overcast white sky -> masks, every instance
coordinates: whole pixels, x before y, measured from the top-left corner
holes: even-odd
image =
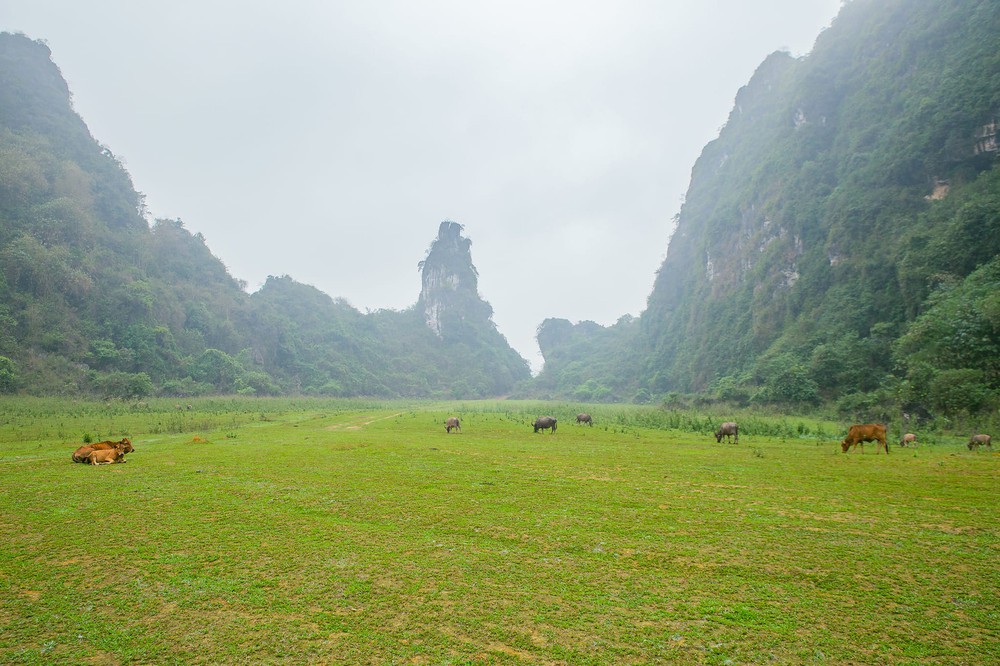
[[[404,308],[415,303],[421,286],[417,266],[445,218],[464,224],[480,279],[480,294],[494,306],[497,327],[537,371],[542,363],[535,341],[535,329],[547,316],[612,324],[622,315],[643,311],[698,154],[726,120],[736,93],[768,53],[781,49],[804,56],[838,11],[842,0],[529,0],[257,1],[0,0],[0,29],[46,41],[73,94],[74,106],[98,140],[124,161],[153,218],[180,218],[253,292],[271,275],[288,275],[363,309]]]

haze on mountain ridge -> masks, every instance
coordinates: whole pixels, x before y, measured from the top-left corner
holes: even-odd
[[[995,400],[997,370],[988,355],[997,349],[991,302],[981,287],[996,256],[995,152],[978,150],[998,102],[988,86],[997,58],[985,46],[998,18],[990,3],[950,1],[936,14],[923,4],[856,2],[844,10],[808,58],[771,55],[738,96],[730,120],[697,162],[677,232],[642,317],[623,316],[613,328],[546,319],[538,331],[547,366],[537,381],[519,386],[519,394],[602,400],[650,400],[676,390],[701,390],[727,400],[795,403],[840,398],[847,409],[885,402],[887,394],[933,409],[980,408]],[[7,134],[6,153],[18,178],[7,219],[25,219],[28,232],[3,237],[6,278],[14,297],[4,312],[17,336],[0,350],[18,350],[17,340],[31,340],[32,348],[18,360],[19,381],[51,392],[67,374],[74,386],[105,391],[145,374],[151,386],[171,395],[212,391],[301,392],[331,395],[502,395],[527,377],[525,362],[504,343],[471,279],[480,327],[459,327],[448,351],[432,342],[449,337],[424,283],[418,305],[402,312],[378,311],[367,316],[287,277],[271,279],[245,303],[235,293],[223,309],[203,305],[219,298],[199,290],[197,261],[171,267],[172,289],[142,274],[157,263],[141,238],[110,234],[101,242],[145,259],[116,285],[91,262],[33,233],[44,228],[60,233],[100,232],[101,220],[138,220],[142,198],[129,188],[99,188],[104,213],[96,215],[93,206],[55,206],[45,199],[74,181],[69,163],[31,164],[37,136]],[[942,286],[952,295],[976,294],[970,321],[984,342],[975,354],[928,355],[927,348],[950,349],[952,334],[941,319],[951,306]],[[151,232],[170,251],[211,257],[200,236],[190,236],[179,221],[159,220]],[[872,231],[898,234],[902,243],[879,254],[856,250]],[[72,308],[101,281],[115,297],[97,311]],[[129,176],[106,149],[95,162],[123,184]],[[868,90],[891,91],[901,112],[888,115]],[[460,225],[445,221],[438,236],[461,241]],[[429,280],[439,287],[464,283],[456,273]],[[309,312],[295,311],[298,299],[315,304]],[[62,276],[66,293],[44,274]],[[120,332],[108,317],[123,312]],[[493,350],[486,364],[477,349]],[[483,372],[470,372],[469,357]],[[240,335],[253,330],[257,343]],[[950,395],[948,406],[934,395]]]

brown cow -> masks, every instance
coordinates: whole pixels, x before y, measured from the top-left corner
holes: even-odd
[[[95,450],[90,453],[88,457],[88,463],[92,465],[122,463],[127,462],[123,451],[121,447],[108,450]]]
[[[448,417],[445,423],[447,432],[450,433],[453,427],[459,432],[461,432],[460,421],[458,417]]]
[[[916,440],[916,435],[912,433],[906,433],[901,440],[899,444],[902,447],[906,447],[912,444],[915,448],[918,444]]]
[[[972,450],[976,449],[980,446],[984,446],[992,451],[991,440],[991,436],[987,434],[979,434],[971,437],[967,445],[968,449]]]
[[[886,427],[882,424],[866,424],[862,425],[851,425],[846,438],[841,443],[844,454],[852,447],[856,448],[860,443],[863,454],[865,441],[877,441],[877,454],[881,447],[886,450],[887,456],[889,452],[886,441]]]
[[[592,426],[592,416],[587,413],[581,413],[576,416],[576,420],[577,424],[585,423],[590,426]]]
[[[737,444],[738,444],[738,424],[734,422],[723,422],[715,433],[718,442],[720,443],[724,435],[727,439],[727,443],[731,442]]]
[[[123,454],[135,451],[130,441],[127,437],[117,442],[113,442],[108,440],[84,445],[78,448],[72,455],[73,462],[87,463],[89,454],[93,451],[98,450],[110,450],[121,446]]]
[[[92,465],[101,464],[110,464],[120,462],[126,462],[125,454],[134,450],[129,440],[125,438],[121,441],[112,443],[108,442],[102,442],[97,444],[112,444],[112,448],[100,448],[91,450],[87,455],[86,462]]]

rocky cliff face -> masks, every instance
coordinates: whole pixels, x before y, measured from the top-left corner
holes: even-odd
[[[471,240],[462,236],[463,225],[452,221],[443,221],[440,225],[437,238],[433,241],[427,256],[419,265],[422,271],[422,288],[417,307],[423,314],[426,325],[440,338],[446,338],[447,334],[457,332],[448,329],[449,321],[453,324],[471,319],[488,320],[492,315],[492,308],[478,295],[478,274],[471,260]]]

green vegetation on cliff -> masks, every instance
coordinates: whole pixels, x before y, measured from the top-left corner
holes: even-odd
[[[780,52],[768,57],[737,96],[727,124],[697,161],[669,250],[636,331],[628,332],[630,352],[622,353],[623,331],[562,333],[559,337],[576,346],[584,338],[605,341],[571,354],[558,345],[541,345],[547,363],[541,378],[558,395],[569,395],[584,381],[603,387],[608,395],[625,399],[643,390],[659,396],[671,391],[694,392],[736,402],[812,403],[838,399],[846,412],[884,411],[888,405],[940,413],[973,412],[996,405],[1000,380],[995,369],[1000,328],[990,294],[1000,290],[995,270],[986,269],[1000,257],[1000,171],[997,166],[996,128],[1000,115],[1000,5],[989,0],[856,0],[845,4],[832,26],[820,35],[811,54],[799,60]],[[967,397],[943,402],[927,393],[927,387],[960,382]],[[967,333],[976,341],[961,342],[962,354],[938,354]],[[948,327],[965,326],[947,319],[960,310],[970,325],[959,334]],[[567,372],[574,362],[586,371]]]
[[[414,307],[402,312],[382,311],[367,315],[287,276],[270,278],[260,291],[250,296],[207,246],[202,235],[189,233],[179,219],[146,223],[144,203],[119,159],[93,139],[83,121],[72,109],[69,91],[46,45],[23,35],[0,34],[0,393],[83,394],[134,399],[151,394],[186,396],[210,393],[356,395],[420,397],[484,397],[504,394],[530,375],[527,364],[495,329],[490,306],[479,297],[474,284],[439,309],[444,322],[461,321],[461,327],[446,325],[447,336],[431,330]],[[431,268],[448,283],[453,275],[475,274],[467,241],[456,224],[455,241],[463,243],[466,253],[439,266],[435,245],[425,261],[425,272]]]

